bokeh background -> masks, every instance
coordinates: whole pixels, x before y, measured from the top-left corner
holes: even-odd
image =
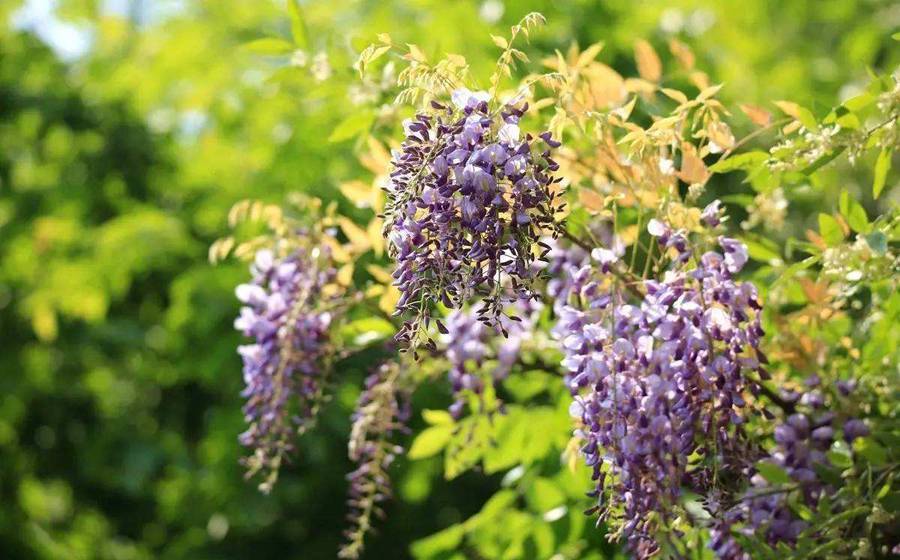
[[[532,40],[544,52],[605,41],[601,59],[624,74],[634,74],[634,40],[649,39],[667,59],[666,41],[675,36],[695,49],[699,67],[724,84],[724,100],[762,104],[786,98],[819,111],[857,92],[867,81],[867,68],[892,69],[900,60],[892,34],[900,24],[900,3],[887,0],[559,1],[301,0],[306,40],[303,52],[276,56],[241,46],[261,37],[292,36],[284,2],[265,0],[0,0],[0,557],[14,559],[333,558],[343,527],[348,417],[366,367],[364,359],[346,371],[318,429],[304,439],[296,463],[285,470],[276,492],[265,497],[243,479],[237,435],[242,429],[239,337],[230,326],[238,308],[232,289],[246,274],[240,264],[209,265],[206,258],[208,244],[225,233],[227,209],[248,196],[278,203],[295,190],[338,201],[349,216],[359,212],[336,189],[339,182],[372,174],[357,159],[352,135],[331,133],[370,94],[350,67],[357,53],[381,31],[431,52],[456,51],[484,70],[496,55],[487,33],[500,33],[528,11],[542,11],[550,24]],[[399,462],[396,500],[389,518],[369,544],[367,558],[405,558],[410,543],[475,513],[496,488],[497,479],[470,474],[444,484],[439,461]],[[438,389],[418,396],[420,406],[447,398]]]

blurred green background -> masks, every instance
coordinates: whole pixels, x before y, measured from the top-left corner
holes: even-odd
[[[542,11],[550,24],[532,40],[542,52],[605,41],[600,59],[626,74],[634,74],[632,49],[635,39],[648,38],[668,62],[667,39],[675,36],[695,49],[699,68],[726,85],[723,97],[732,102],[798,101],[818,112],[857,92],[867,81],[867,67],[890,71],[900,59],[892,34],[900,24],[900,4],[888,0],[594,1],[522,1],[339,0],[302,2],[308,46],[301,55],[265,56],[240,47],[255,38],[291,35],[284,2],[261,0],[33,0],[0,0],[0,436],[0,558],[333,558],[343,527],[348,416],[365,372],[361,364],[347,372],[317,431],[305,437],[294,465],[286,469],[274,494],[265,498],[243,479],[237,435],[242,429],[239,337],[230,326],[238,308],[232,287],[245,277],[242,265],[210,266],[205,258],[208,244],[226,231],[225,216],[231,204],[247,196],[280,203],[290,191],[302,190],[339,203],[347,215],[366,218],[338,193],[338,182],[371,175],[356,159],[353,140],[330,142],[325,139],[359,102],[380,95],[377,82],[361,86],[351,66],[357,52],[380,31],[433,52],[463,53],[477,70],[488,68],[495,53],[487,33],[500,33],[528,11]],[[474,514],[497,486],[497,480],[472,474],[441,484],[439,462],[398,463],[397,501],[368,550],[367,558],[407,557],[409,543]],[[446,397],[436,390],[418,401],[442,403]]]

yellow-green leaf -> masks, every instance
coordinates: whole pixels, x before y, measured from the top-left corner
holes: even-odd
[[[279,38],[268,37],[251,41],[243,45],[244,49],[256,54],[267,55],[282,55],[295,51],[295,46],[289,42]]]
[[[352,245],[356,248],[362,250],[370,248],[370,241],[367,232],[359,226],[350,220],[342,216],[337,218],[338,223]]]
[[[805,127],[809,130],[817,130],[818,126],[817,122],[812,112],[796,103],[787,101],[774,101],[775,105],[779,107],[783,112],[797,120]]]
[[[434,426],[445,425],[449,425],[453,424],[453,418],[446,410],[434,409],[426,409],[422,411],[422,418],[430,425]]]
[[[877,199],[880,195],[886,183],[887,176],[891,166],[891,150],[888,146],[882,147],[882,149],[877,158],[874,170],[873,193],[873,197]]]
[[[422,459],[433,456],[441,452],[450,440],[453,432],[453,425],[440,425],[428,428],[422,431],[414,440],[408,453],[408,457],[413,460]]]
[[[831,246],[837,245],[843,241],[844,237],[843,231],[840,225],[836,219],[828,214],[820,213],[818,219],[820,234],[825,241]]]
[[[340,142],[354,137],[369,130],[374,120],[374,113],[370,111],[358,111],[351,114],[338,124],[333,130],[328,139],[329,142]]]
[[[306,27],[302,11],[297,0],[288,0],[288,8],[291,25],[291,31],[294,42],[297,46],[304,49],[308,47],[308,39]]]
[[[508,48],[508,41],[504,37],[491,34],[491,37],[495,45],[502,49]]]

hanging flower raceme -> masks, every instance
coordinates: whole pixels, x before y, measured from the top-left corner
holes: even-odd
[[[782,398],[795,410],[773,429],[775,445],[760,463],[770,465],[787,476],[790,482],[781,486],[772,484],[761,472],[751,477],[751,487],[735,506],[723,515],[733,523],[742,523],[741,532],[747,535],[758,533],[763,541],[774,547],[779,544],[793,545],[809,525],[796,512],[796,503],[801,503],[812,511],[816,510],[821,499],[837,490],[826,482],[819,473],[824,470],[835,470],[827,454],[839,436],[849,445],[856,439],[868,435],[869,429],[865,422],[838,411],[850,409],[847,401],[856,388],[856,381],[838,381],[836,394],[829,395],[824,389],[818,376],[811,376],[805,382],[805,392],[783,391]],[[719,558],[743,560],[750,558],[730,535],[723,534],[720,539],[712,539],[710,546]]]
[[[410,416],[409,388],[403,378],[403,370],[396,363],[388,363],[381,366],[367,378],[352,418],[353,422],[348,448],[350,458],[358,467],[347,476],[350,484],[349,499],[351,528],[345,532],[347,540],[339,552],[340,558],[358,558],[362,550],[365,535],[371,530],[373,516],[383,516],[382,503],[391,496],[390,478],[387,471],[398,454],[404,450],[390,441],[395,433],[408,431],[406,424]]]
[[[477,310],[453,310],[446,319],[446,332],[441,338],[446,358],[450,363],[449,379],[454,397],[454,401],[450,408],[451,415],[458,420],[462,416],[465,406],[467,393],[482,396],[486,382],[494,386],[507,377],[518,358],[522,344],[531,334],[543,304],[531,300],[521,300],[508,307],[507,314],[498,318],[506,337],[500,337],[495,329],[479,321]],[[485,363],[491,363],[490,371],[484,372]],[[494,403],[482,403],[489,407]]]
[[[555,217],[559,209],[553,172],[559,168],[549,152],[559,145],[547,132],[536,138],[521,132],[517,123],[527,107],[504,106],[498,113],[490,111],[488,94],[459,89],[452,95],[453,105],[432,102],[432,109],[405,123],[406,137],[400,150],[394,154],[386,211],[385,233],[397,265],[393,276],[401,294],[396,313],[409,316],[398,335],[398,341],[414,347],[430,325],[430,308],[438,301],[451,308],[459,308],[477,296],[481,301],[479,320],[500,328],[499,318],[508,302],[535,297],[531,286],[538,272],[533,265],[544,249],[539,237],[555,230]]]
[[[700,491],[715,487],[725,473],[738,471],[748,464],[742,430],[746,409],[745,392],[754,388],[749,374],[763,375],[759,357],[761,307],[754,285],[733,280],[747,259],[745,247],[732,239],[718,238],[719,251],[708,251],[695,261],[686,236],[654,220],[648,228],[662,246],[674,249],[673,265],[661,281],[646,280],[641,287],[642,299],[622,289],[607,273],[618,257],[615,250],[594,249],[591,264],[566,263],[569,279],[559,284],[567,292],[559,294],[569,303],[561,308],[556,332],[565,354],[566,380],[575,399],[570,410],[579,425],[576,435],[583,440],[582,453],[596,483],[597,512],[616,530],[614,536],[625,536],[634,555],[643,559],[659,552],[658,532],[670,521],[684,485]]]
[[[244,334],[255,339],[254,343],[240,346],[238,350],[243,359],[245,387],[242,395],[248,399],[243,409],[249,428],[239,437],[242,443],[254,451],[245,461],[249,476],[261,471],[268,474],[259,487],[265,492],[271,489],[286,453],[292,449],[294,436],[313,419],[323,398],[325,368],[322,363],[328,353],[328,330],[333,317],[328,308],[329,298],[323,295],[323,288],[334,281],[336,273],[329,263],[328,250],[299,248],[280,258],[268,249],[259,250],[251,267],[252,281],[236,288],[237,297],[244,304],[234,326]]]

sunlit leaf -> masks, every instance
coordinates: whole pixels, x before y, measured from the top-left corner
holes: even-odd
[[[649,42],[642,40],[638,40],[635,44],[635,59],[637,66],[639,75],[644,79],[651,82],[658,82],[662,74],[662,65],[658,55]]]
[[[829,246],[833,246],[842,242],[844,238],[843,230],[836,219],[828,214],[821,213],[818,215],[819,233]]]
[[[375,116],[374,112],[366,110],[362,110],[350,114],[334,128],[328,138],[328,142],[340,142],[360,135],[369,130],[374,120]]]
[[[740,108],[754,124],[761,127],[769,125],[772,119],[771,113],[760,107],[749,104],[741,104]]]
[[[695,56],[688,46],[677,39],[673,38],[669,42],[669,48],[671,53],[678,61],[681,66],[686,70],[692,70],[695,63]]]
[[[242,45],[244,49],[255,54],[268,55],[281,55],[290,53],[295,50],[295,46],[283,39],[268,37],[270,38],[263,38],[251,41]]]
[[[886,145],[879,153],[874,169],[873,192],[873,196],[876,200],[880,195],[886,183],[888,173],[891,166],[891,162],[892,150]]]
[[[288,0],[288,9],[291,25],[291,33],[295,44],[300,48],[306,49],[309,45],[306,26],[302,10],[299,4],[298,0]]]
[[[787,101],[775,101],[774,104],[780,108],[783,112],[799,121],[805,127],[809,130],[814,131],[818,129],[818,124],[812,112],[796,103]]]
[[[441,452],[450,440],[453,433],[453,425],[438,425],[426,429],[419,433],[413,441],[407,455],[412,460],[422,459],[433,456]]]

